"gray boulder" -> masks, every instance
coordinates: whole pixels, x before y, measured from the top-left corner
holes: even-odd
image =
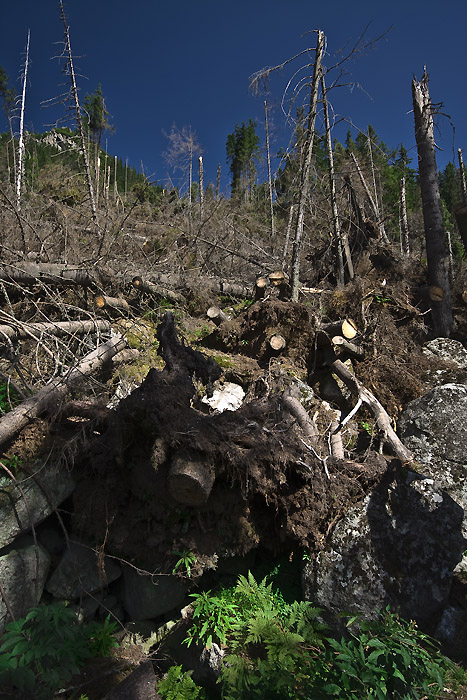
[[[14,549],[0,557],[0,579],[3,589],[0,599],[0,633],[4,632],[5,624],[11,620],[5,601],[5,598],[11,611],[16,619],[24,617],[28,610],[39,603],[46,582],[50,561],[49,554],[39,545],[33,545],[20,549]]]
[[[75,599],[87,593],[93,593],[106,586],[121,576],[120,566],[112,559],[105,556],[101,562],[95,552],[90,548],[75,541],[70,541],[69,545],[55,570],[46,584],[46,590],[56,598],[65,599]]]
[[[75,487],[72,477],[67,469],[57,470],[56,466],[43,466],[38,468],[34,478],[20,472],[18,478],[21,484],[21,490],[7,477],[0,478],[0,521],[2,525],[0,533],[0,549],[12,542],[19,535],[30,531],[32,526],[41,522],[52,513],[54,508],[71,495]]]
[[[413,452],[423,474],[431,478],[442,488],[467,512],[467,386],[462,384],[445,384],[430,391],[422,397],[411,402],[403,412],[398,424],[398,432],[405,445]],[[464,519],[464,535],[467,536],[467,519]]]
[[[449,383],[463,384],[467,384],[467,351],[462,344],[458,341],[446,338],[437,338],[425,344],[423,348],[423,353],[428,357],[435,361],[433,364],[438,367],[429,371],[427,378],[429,386],[438,386]],[[442,362],[435,362],[439,360]]]
[[[136,621],[152,619],[181,606],[185,598],[188,588],[184,582],[175,576],[169,575],[140,575],[137,570],[128,566],[124,566],[123,571],[124,583],[122,601],[125,609],[131,620]]]
[[[434,356],[446,361],[450,362],[461,368],[467,368],[467,351],[461,342],[452,339],[444,338],[437,338],[428,342],[424,345],[423,352],[428,356],[432,357]]]
[[[328,546],[318,557],[316,562],[305,565],[303,577],[305,597],[334,612],[353,611],[369,619],[388,605],[400,609],[402,616],[408,619],[416,619],[421,623],[426,622],[446,604],[450,592],[453,571],[467,545],[461,531],[463,512],[450,496],[432,481],[412,472],[391,470],[386,473],[371,494],[360,504],[352,508],[336,526]]]

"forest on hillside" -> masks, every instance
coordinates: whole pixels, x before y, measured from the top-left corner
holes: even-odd
[[[0,66],[0,95],[8,129],[0,135],[0,508],[5,524],[0,546],[0,697],[89,698],[304,698],[465,698],[465,651],[458,638],[435,640],[446,605],[467,610],[466,576],[453,571],[466,552],[455,493],[415,491],[423,467],[396,427],[407,406],[443,382],[464,386],[466,366],[427,350],[427,343],[439,339],[462,352],[467,346],[467,186],[462,153],[438,173],[434,137],[435,108],[426,72],[412,83],[416,156],[402,144],[389,149],[372,125],[340,142],[333,135],[328,96],[337,81],[323,63],[325,35],[317,30],[312,49],[251,77],[249,86],[264,98],[265,144],[261,143],[254,120],[246,119],[224,138],[231,193],[220,192],[221,164],[215,182],[205,182],[202,148],[191,125],[171,128],[164,157],[173,179],[157,183],[102,146],[111,126],[102,87],[80,99],[67,18],[62,4],[69,124],[39,134],[23,130],[28,57],[19,98]],[[340,525],[370,502],[374,520],[368,526],[392,577],[388,588],[370,578],[356,590],[356,610],[326,604],[317,583],[323,560]],[[275,173],[271,167],[267,78],[298,63],[285,80],[282,98],[291,138]],[[18,570],[2,569],[2,559],[31,546],[31,590],[18,595]],[[68,556],[79,547],[91,554],[92,575],[82,566],[76,580]],[[442,602],[413,594],[425,578],[444,591]],[[388,523],[400,503],[408,509],[400,529]],[[156,599],[137,593],[142,579],[158,588]],[[371,527],[388,535],[382,545]],[[417,553],[431,560],[428,574]],[[362,527],[347,528],[356,539]],[[368,612],[374,598],[381,606]]]

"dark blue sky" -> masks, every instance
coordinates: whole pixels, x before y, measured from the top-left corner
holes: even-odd
[[[174,122],[178,127],[192,126],[204,151],[206,179],[214,180],[218,162],[223,166],[223,189],[229,184],[224,143],[237,123],[253,118],[260,124],[258,131],[262,138],[263,98],[255,98],[248,93],[248,77],[262,67],[276,65],[305,48],[314,46],[315,36],[304,32],[320,28],[326,33],[328,53],[324,64],[329,67],[335,63],[335,51],[351,45],[369,24],[366,39],[374,38],[392,28],[375,46],[346,65],[346,82],[359,83],[361,88],[341,87],[330,96],[336,116],[344,117],[364,131],[371,122],[382,140],[393,148],[402,142],[409,150],[415,146],[411,108],[411,81],[414,74],[420,78],[425,63],[430,75],[431,100],[444,103],[444,112],[448,113],[455,127],[455,134],[448,118],[438,117],[438,165],[442,167],[453,158],[453,146],[467,149],[467,91],[465,86],[467,6],[466,0],[395,0],[384,2],[364,0],[321,2],[310,0],[164,0],[68,0],[65,5],[78,72],[81,98],[101,84],[116,132],[108,137],[108,149],[138,168],[142,161],[146,173],[164,183],[168,171],[161,154],[168,145],[162,131],[169,131]],[[40,103],[61,93],[64,79],[54,55],[60,53],[63,30],[56,0],[20,0],[2,3],[0,62],[20,92],[19,73],[29,27],[31,31],[29,86],[26,108],[26,128],[41,132],[64,109],[43,109]],[[288,135],[279,106],[283,88],[300,62],[285,69],[271,84],[271,119],[275,136],[272,151],[287,143]],[[337,125],[334,135],[344,141],[349,124]]]

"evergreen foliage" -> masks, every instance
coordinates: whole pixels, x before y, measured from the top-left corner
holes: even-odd
[[[256,169],[254,160],[259,151],[259,138],[256,132],[256,123],[250,118],[247,124],[244,123],[236,125],[234,132],[228,135],[226,145],[227,157],[227,161],[230,165],[230,169],[232,177],[231,186],[233,197],[242,195],[247,202],[256,177]]]

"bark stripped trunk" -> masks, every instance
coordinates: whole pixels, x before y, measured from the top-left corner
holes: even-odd
[[[97,229],[99,230],[99,226],[96,202],[93,188],[88,156],[79,100],[70,41],[69,30],[62,0],[60,0],[59,6],[65,34],[65,52],[68,57],[67,62],[76,116],[76,120],[80,137],[81,151],[84,163],[86,179],[89,193],[93,219]]]
[[[298,204],[297,219],[293,249],[291,271],[292,301],[298,301],[299,289],[300,262],[304,224],[305,208],[308,192],[311,169],[317,108],[319,82],[321,71],[321,63],[324,50],[324,44],[325,36],[323,31],[319,30],[316,51],[310,97],[310,102],[306,135],[306,145],[305,158],[301,174],[301,178]]]
[[[404,175],[400,181],[400,224],[401,246],[402,251],[407,257],[410,253],[409,232],[407,215],[406,196],[406,180]]]
[[[204,178],[203,161],[203,157],[199,155],[199,190],[200,212],[200,220],[202,223],[204,216]]]
[[[274,217],[273,198],[272,180],[271,169],[270,153],[269,138],[268,117],[267,106],[267,101],[264,101],[265,119],[266,148],[267,158],[268,176],[269,194],[270,208],[271,230],[271,238],[274,239],[275,233]]]
[[[431,305],[434,330],[436,335],[448,337],[452,329],[453,323],[449,277],[448,259],[443,222],[436,163],[432,105],[428,88],[428,76],[425,70],[420,83],[415,78],[412,82],[412,93],[413,101],[416,139],[418,152],[419,168],[425,235],[429,285],[439,287],[442,291],[442,298],[437,301],[433,301]]]
[[[324,75],[321,75],[321,83],[322,95],[324,106],[324,113],[326,136],[326,144],[331,201],[334,235],[334,241],[336,249],[337,263],[337,279],[338,285],[343,285],[345,280],[344,275],[344,267],[343,252],[345,251],[346,260],[349,278],[354,279],[354,271],[349,247],[347,238],[344,239],[340,224],[340,219],[337,204],[336,183],[329,117],[328,110],[327,95],[325,86]]]
[[[30,33],[28,30],[25,64],[23,75],[23,83],[21,104],[19,136],[18,151],[18,165],[16,187],[16,205],[19,212],[21,208],[21,198],[22,182],[24,171],[24,117],[26,93],[27,78],[29,59],[29,53]],[[25,253],[25,242],[23,239],[23,249]]]

